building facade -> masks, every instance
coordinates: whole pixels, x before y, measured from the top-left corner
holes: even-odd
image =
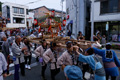
[[[33,27],[34,19],[34,13],[33,12],[29,12],[27,16],[27,27]]]
[[[17,4],[5,2],[5,3],[2,4],[2,17],[6,18],[7,20],[8,18],[7,22],[6,27],[11,28],[27,27],[27,22],[28,8],[27,6]]]
[[[102,35],[106,35],[107,36],[107,40],[110,41],[120,41],[120,0],[95,0],[94,5],[94,23],[95,21],[94,25],[95,23],[94,29],[94,33],[97,33],[95,32],[100,31],[101,35],[102,37]]]
[[[34,17],[37,19],[41,17],[46,16],[46,13],[50,13],[50,11],[54,10],[49,8],[47,8],[46,6],[42,6],[34,9],[32,9],[29,11],[34,13]],[[55,16],[57,17],[61,17],[61,15],[62,11],[56,10],[54,8],[55,12]],[[63,14],[64,18],[66,14],[64,11],[63,13],[64,15]]]
[[[86,29],[89,24],[88,22],[90,21],[90,11],[89,13],[90,7],[90,1],[88,0],[66,0],[66,12],[68,17],[67,22],[67,28],[72,31],[72,33],[76,38],[79,31],[80,31],[84,34],[82,35],[87,35],[86,30]]]

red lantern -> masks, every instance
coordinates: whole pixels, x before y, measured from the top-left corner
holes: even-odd
[[[37,25],[38,23],[37,19],[34,19],[34,25]]]
[[[63,26],[67,25],[66,24],[66,20],[63,20]]]
[[[52,10],[51,13],[51,17],[54,17],[55,15],[55,10]]]
[[[69,15],[67,15],[67,21],[69,19]]]

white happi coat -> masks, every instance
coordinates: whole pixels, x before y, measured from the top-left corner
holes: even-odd
[[[43,53],[45,52],[42,46],[39,46],[35,51],[36,56],[43,57]]]
[[[23,63],[25,61],[24,58],[24,53],[22,52],[22,48],[26,45],[24,43],[20,42],[20,48],[15,42],[12,44],[12,48],[13,56],[16,57],[16,61],[15,59],[14,64],[19,64],[19,57],[20,59],[20,63]]]
[[[92,46],[92,47],[99,48],[103,46],[100,44],[100,43],[96,42],[97,43],[93,43]]]
[[[74,64],[73,63],[73,61],[71,55],[67,52],[69,51],[65,51],[58,59],[57,61],[59,61],[57,63],[61,66],[62,65],[66,65],[64,66],[71,65],[75,65],[77,64],[77,56],[75,54],[74,59]]]
[[[43,55],[43,56],[45,63],[49,63],[50,61],[50,66],[52,70],[55,69],[59,68],[61,67],[57,64],[57,60],[55,58],[54,54],[50,48],[46,51],[45,52]],[[57,52],[57,57],[58,59],[59,55]],[[49,60],[52,59],[51,61]]]
[[[38,57],[38,56],[43,59],[42,67],[43,66],[45,65],[45,61],[44,60],[43,55],[45,51],[43,47],[44,46],[39,46],[35,51],[36,56]]]
[[[2,75],[3,71],[7,69],[7,63],[5,58],[3,54],[1,52],[0,55],[0,80],[3,80],[3,76]]]

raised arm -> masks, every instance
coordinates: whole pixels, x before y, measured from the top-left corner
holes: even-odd
[[[93,46],[94,53],[99,55],[102,56],[104,55],[104,50],[98,49],[94,47]]]
[[[90,57],[89,56],[85,56],[81,54],[80,53],[78,60],[79,61],[84,62],[89,64],[90,60]]]

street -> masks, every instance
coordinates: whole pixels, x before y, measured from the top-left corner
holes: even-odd
[[[34,55],[32,58],[32,64],[31,65],[32,69],[30,70],[26,69],[26,75],[24,77],[20,75],[20,80],[42,80],[41,73],[41,66],[38,62],[37,64],[35,57],[34,59]],[[56,80],[66,80],[64,74],[64,73],[61,69],[61,72],[56,76]],[[47,80],[51,80],[50,73],[49,65],[48,65],[46,70],[45,75],[47,79]],[[14,80],[14,75],[12,75],[10,76],[5,78],[5,80]],[[10,72],[13,73],[14,73],[14,69],[13,64],[10,68]],[[89,78],[89,74],[87,72],[86,77],[87,78]],[[119,80],[120,80],[120,76],[116,79]],[[120,57],[119,53],[117,53],[118,57]],[[117,50],[116,52],[118,52]],[[120,61],[120,58],[119,59]]]
[[[38,62],[37,64],[35,58],[32,58],[32,66],[31,64],[32,69],[31,70],[27,70],[26,68],[26,73],[24,77],[20,75],[20,80],[42,80],[41,73],[41,66]],[[62,71],[56,76],[56,80],[65,80],[65,77],[63,71]],[[45,75],[47,79],[47,80],[51,80],[50,75],[50,73],[49,64],[46,70]],[[12,75],[10,76],[4,79],[7,80],[14,80],[14,75]],[[11,72],[14,73],[14,67],[11,67]]]
[[[0,58],[0,80],[87,80],[91,80],[91,78],[96,80],[120,80],[120,0],[51,0],[0,0]],[[109,79],[108,76],[112,76]],[[43,75],[45,71],[45,76]],[[21,72],[20,70],[21,67]],[[3,78],[4,75],[4,79]]]

